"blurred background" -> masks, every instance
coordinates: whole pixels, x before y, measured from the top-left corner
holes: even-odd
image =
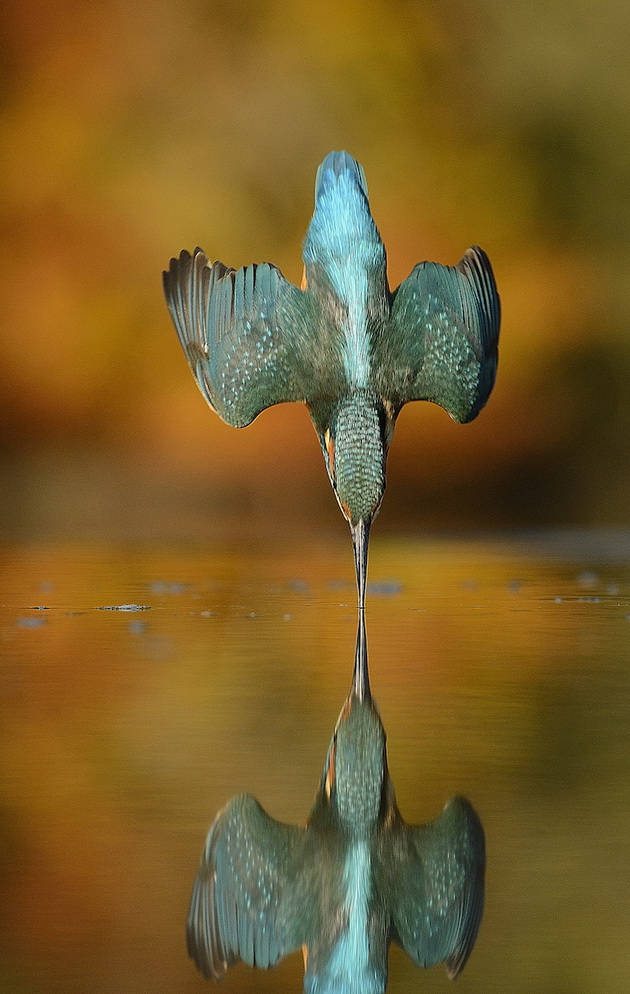
[[[239,522],[257,532],[310,523],[325,534],[346,529],[331,497],[318,444],[305,409],[289,404],[264,413],[247,431],[228,429],[206,408],[186,365],[161,296],[161,272],[172,256],[198,245],[232,266],[271,260],[294,282],[301,280],[301,245],[312,210],[315,169],[328,150],[345,147],[363,163],[374,215],[388,250],[390,283],[395,287],[422,258],[454,264],[471,243],[483,245],[493,262],[504,312],[498,383],[487,407],[473,425],[457,427],[443,411],[421,403],[403,409],[390,457],[388,488],[378,529],[625,523],[630,473],[626,454],[630,407],[630,241],[630,76],[627,50],[630,10],[622,0],[460,4],[452,0],[215,2],[23,0],[2,6],[0,153],[2,183],[0,363],[3,373],[0,418],[1,515],[5,534],[19,536],[210,536]]]
[[[347,148],[363,164],[394,287],[424,258],[452,264],[475,242],[491,257],[504,307],[499,376],[488,406],[471,425],[459,426],[431,404],[408,405],[401,414],[389,460],[388,491],[372,539],[368,609],[372,679],[389,737],[391,769],[404,815],[427,822],[454,792],[466,793],[479,809],[488,837],[488,901],[479,941],[457,990],[493,994],[602,994],[623,989],[630,968],[628,895],[630,546],[628,531],[630,395],[630,7],[625,0],[475,0],[256,0],[10,0],[0,6],[0,539],[0,671],[0,991],[4,994],[105,994],[209,990],[186,958],[182,927],[204,834],[215,812],[238,790],[253,790],[274,816],[295,822],[306,817],[350,674],[356,619],[350,545],[307,412],[299,404],[275,407],[242,432],[225,426],[206,406],[190,374],[162,297],[161,272],[182,249],[197,246],[234,267],[266,259],[299,284],[317,166],[331,149]],[[297,955],[268,975],[237,968],[225,982],[225,992],[299,991],[302,962]],[[405,957],[392,953],[391,992],[449,990],[443,970],[420,974]]]

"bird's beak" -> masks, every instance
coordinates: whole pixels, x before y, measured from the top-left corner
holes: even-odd
[[[352,685],[352,693],[361,701],[365,701],[371,699],[367,654],[367,642],[365,622],[365,615],[363,610],[359,610],[358,624]]]
[[[368,547],[370,522],[362,519],[355,525],[351,525],[357,585],[358,597],[358,607],[360,612],[364,612],[367,569]]]
[[[350,524],[353,544],[358,596],[358,625],[353,678],[353,693],[361,700],[367,700],[370,696],[367,657],[367,644],[365,624],[365,598],[369,534],[370,524],[369,520],[361,519],[356,525]]]

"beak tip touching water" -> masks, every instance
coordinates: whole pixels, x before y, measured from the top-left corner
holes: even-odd
[[[370,699],[370,693],[367,660],[367,649],[364,613],[370,520],[360,519],[356,524],[350,523],[354,553],[357,587],[359,623],[357,637],[353,678],[353,694],[360,700]]]

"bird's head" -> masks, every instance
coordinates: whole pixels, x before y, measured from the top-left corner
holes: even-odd
[[[348,830],[361,834],[368,830],[378,819],[383,807],[384,789],[388,781],[386,751],[386,736],[380,717],[370,696],[362,700],[352,693],[342,709],[329,750],[324,776],[324,789],[329,802],[342,822]]]

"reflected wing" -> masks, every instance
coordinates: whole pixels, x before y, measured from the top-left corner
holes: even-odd
[[[389,324],[377,347],[382,375],[381,394],[398,406],[412,400],[427,400],[439,404],[459,423],[471,421],[486,403],[495,381],[500,317],[500,303],[490,263],[482,249],[474,247],[467,251],[457,266],[451,267],[429,262],[420,263],[394,293]]]
[[[252,966],[269,967],[302,944],[296,929],[296,902],[308,898],[300,894],[299,873],[305,830],[277,822],[268,816],[253,797],[244,794],[233,799],[218,815],[209,833],[193,890],[187,922],[187,952],[207,979],[220,980],[227,968],[241,959]]]
[[[390,912],[393,925],[393,937],[419,966],[426,967],[445,961],[449,977],[454,979],[462,970],[475,942],[483,910],[485,849],[483,829],[474,809],[464,798],[455,798],[448,803],[440,816],[427,826],[408,826],[401,822],[395,843],[394,858],[384,870],[392,905]]]
[[[237,270],[228,268],[218,261],[211,266],[202,250],[197,248],[192,256],[186,251],[171,261],[169,270],[163,274],[164,291],[170,313],[192,371],[207,402],[223,420],[236,427],[246,426],[265,408],[284,401],[305,400],[307,385],[301,360],[309,326],[310,298],[285,279],[277,268],[269,264],[253,265]]]

